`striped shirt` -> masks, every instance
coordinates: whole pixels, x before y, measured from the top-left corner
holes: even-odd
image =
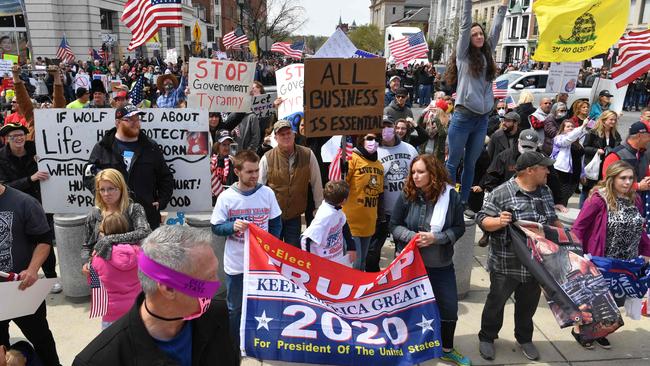
[[[480,212],[477,214],[476,221],[479,225],[487,217],[498,217],[502,211],[508,211],[512,213],[513,221],[524,220],[538,222],[542,224],[553,225],[558,219],[554,209],[554,202],[549,189],[546,185],[539,187],[535,192],[527,192],[517,185],[515,176],[492,191]],[[532,281],[532,276],[517,258],[510,245],[511,239],[504,228],[490,234],[490,244],[488,258],[488,271],[502,274],[513,277],[522,282]]]

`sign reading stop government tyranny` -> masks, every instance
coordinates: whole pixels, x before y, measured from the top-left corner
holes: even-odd
[[[381,58],[371,59],[306,59],[305,64],[305,132],[307,137],[331,136],[336,135],[354,135],[377,132],[381,130],[384,104],[385,82],[385,59]]]
[[[197,58],[189,58],[189,86],[188,107],[215,112],[250,112],[252,99],[249,93],[254,77],[255,63]]]

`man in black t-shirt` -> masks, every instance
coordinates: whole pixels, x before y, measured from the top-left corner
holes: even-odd
[[[29,195],[7,186],[0,184],[0,271],[18,273],[21,283],[18,287],[23,290],[33,285],[38,279],[38,271],[49,254],[52,243],[52,233],[47,221],[44,210],[38,201]],[[13,321],[33,345],[44,365],[49,366],[55,366],[60,365],[54,340],[46,318],[45,300],[43,301],[34,314],[8,320],[0,321],[0,345],[9,346],[9,322]]]

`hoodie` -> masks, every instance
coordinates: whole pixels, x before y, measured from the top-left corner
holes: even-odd
[[[388,106],[384,108],[384,115],[388,116],[390,120],[394,121],[394,122],[400,119],[405,119],[408,117],[413,118],[413,114],[411,110],[408,106],[400,107],[394,99]]]
[[[129,311],[141,289],[141,287],[138,277],[138,273],[137,256],[140,250],[140,246],[127,243],[113,244],[111,259],[107,260],[95,255],[92,260],[92,265],[98,274],[101,282],[106,290],[108,297],[108,305],[106,314],[103,316],[102,321],[107,322],[114,322]]]

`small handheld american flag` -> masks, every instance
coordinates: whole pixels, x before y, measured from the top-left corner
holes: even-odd
[[[7,282],[15,281],[19,281],[19,274],[11,272],[6,272],[0,271],[0,282],[2,282],[9,281]]]
[[[340,147],[330,165],[328,175],[328,179],[331,181],[338,180],[342,180],[342,171],[341,160],[342,150]],[[352,139],[350,136],[346,136],[346,146],[345,144],[346,150],[345,152],[346,156],[346,160],[348,161],[352,159],[353,147]]]
[[[108,303],[108,296],[107,292],[96,271],[93,266],[89,264],[90,279],[91,297],[90,318],[98,317],[102,317],[107,313]]]
[[[504,80],[494,81],[492,87],[494,98],[505,98],[507,95],[508,81],[509,80],[505,79]]]

